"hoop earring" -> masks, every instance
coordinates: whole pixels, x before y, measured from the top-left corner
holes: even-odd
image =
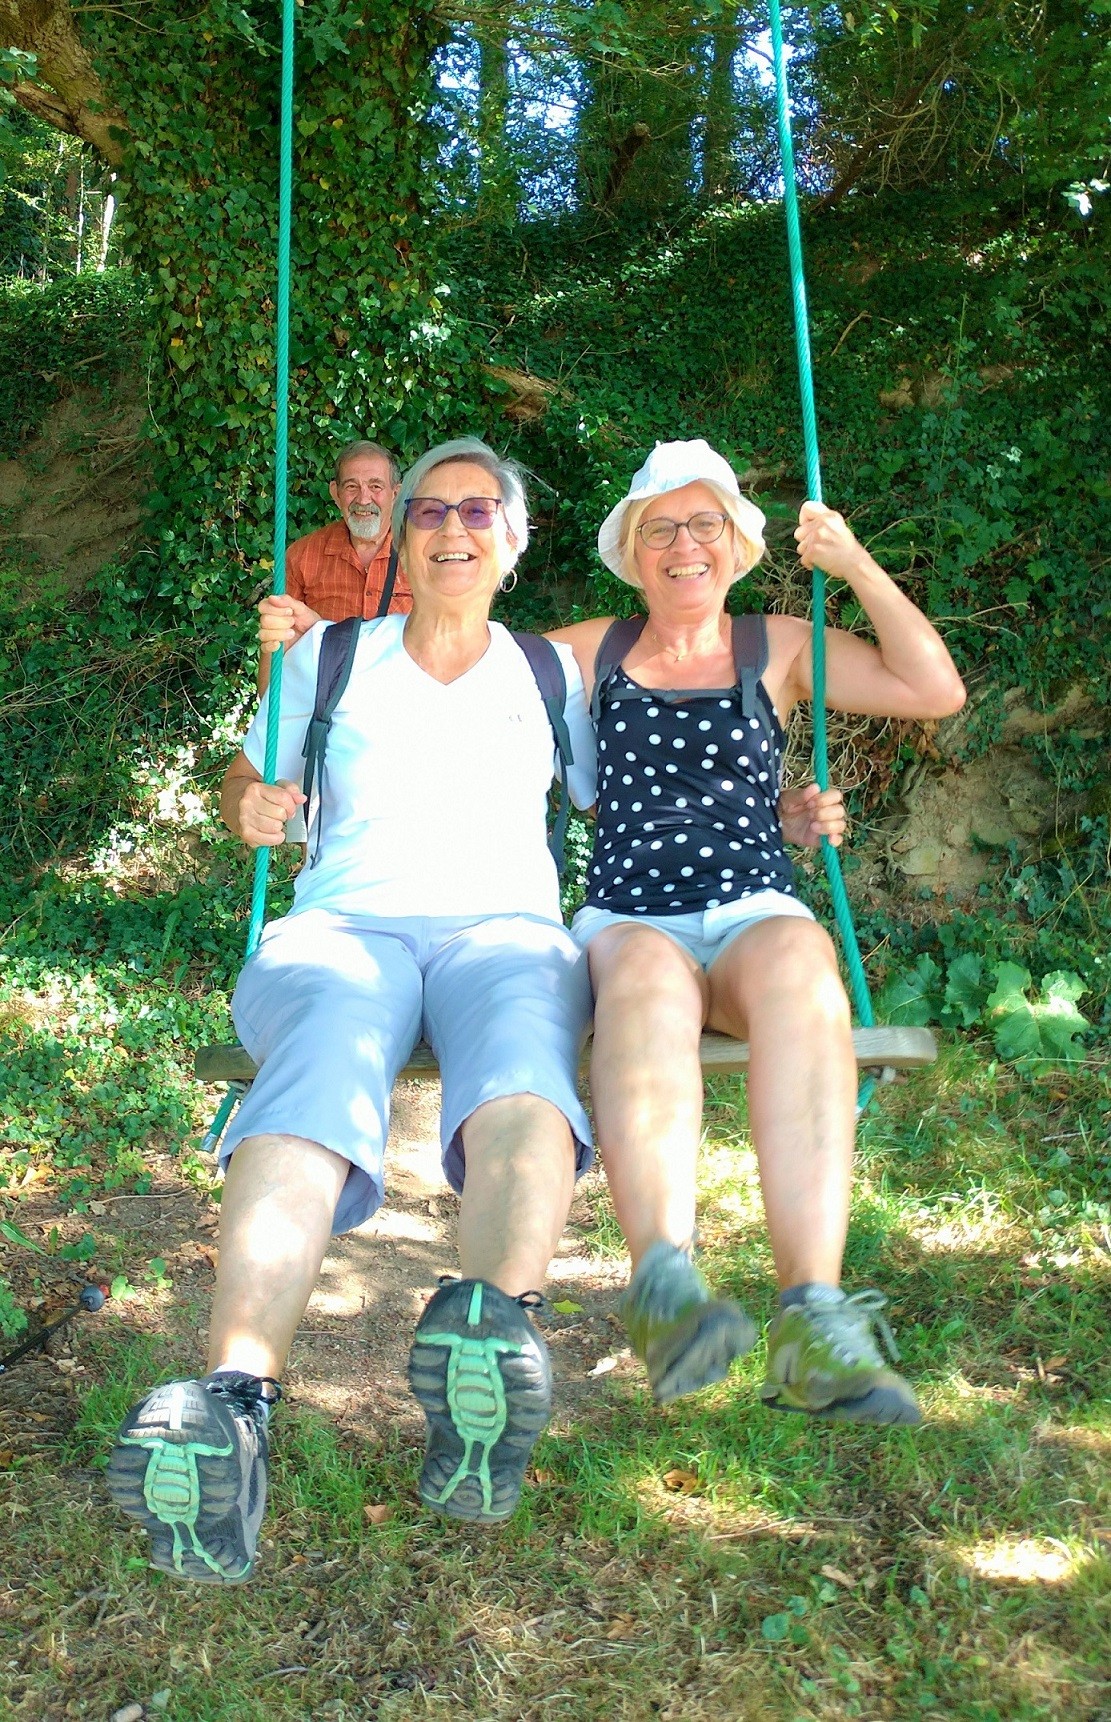
[[[498,589],[500,593],[505,594],[511,593],[515,588],[518,582],[518,576],[516,568],[509,571],[502,579],[499,583]]]

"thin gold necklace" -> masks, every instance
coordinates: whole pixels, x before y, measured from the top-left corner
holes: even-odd
[[[678,648],[667,645],[662,639],[654,625],[652,623],[651,632],[661,650],[679,661],[693,654],[690,649]],[[721,647],[720,631],[717,644]]]

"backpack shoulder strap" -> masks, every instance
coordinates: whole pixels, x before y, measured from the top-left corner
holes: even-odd
[[[319,653],[313,714],[308,725],[302,752],[306,762],[302,786],[306,799],[305,809],[307,820],[311,815],[311,805],[314,782],[318,790],[322,787],[324,762],[333,712],[349,680],[363,618],[356,616],[334,624],[324,630]],[[316,839],[310,865],[315,865],[319,855],[322,819],[319,812],[316,823]]]
[[[646,616],[616,619],[602,638],[595,658],[593,687],[591,691],[590,706],[591,719],[596,727],[600,716],[602,692],[614,671],[638,640],[646,624]]]
[[[398,568],[398,552],[396,546],[391,546],[391,550],[385,579],[375,618],[380,619],[388,614],[394,591]]]
[[[558,807],[550,841],[550,847],[561,876],[565,866],[565,838],[569,812],[569,769],[574,763],[573,749],[566,719],[567,684],[563,666],[553,643],[544,637],[520,631],[510,630],[513,639],[527,659],[543,703],[552,731],[559,763],[560,781]]]
[[[762,613],[750,613],[732,618],[732,637],[736,684],[740,691],[742,716],[750,718],[756,715],[756,688],[768,662],[768,649],[766,619]]]

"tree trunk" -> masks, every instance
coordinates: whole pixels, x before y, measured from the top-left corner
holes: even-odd
[[[12,87],[16,100],[38,119],[94,145],[109,163],[118,166],[123,154],[123,134],[127,128],[123,113],[111,103],[79,35],[68,0],[0,0],[0,28],[9,46],[37,55],[38,75],[36,82],[19,82]]]
[[[735,156],[737,137],[737,109],[734,80],[734,61],[740,45],[740,35],[735,14],[727,14],[721,20],[711,40],[712,53],[707,91],[703,165],[703,192],[711,200],[716,201],[732,197],[736,191],[738,179]]]
[[[116,229],[120,251],[150,283],[152,343],[148,388],[154,486],[151,521],[159,546],[159,592],[180,609],[222,616],[224,631],[272,561],[280,58],[278,6],[259,0],[223,12],[174,0],[150,0],[132,19],[111,8],[82,13],[84,63],[97,65],[114,112],[127,117],[126,149],[105,151],[118,161]],[[444,348],[454,333],[435,291],[435,136],[425,118],[433,95],[432,61],[445,33],[422,0],[362,0],[354,30],[350,0],[316,0],[297,14],[290,388],[290,534],[321,524],[327,512],[326,485],[337,446],[358,435],[381,439],[404,459],[414,456],[453,421],[460,393],[459,375],[472,356],[457,336],[447,365]],[[58,40],[63,6],[0,0],[0,7],[19,11],[29,49],[41,52],[42,40],[30,33],[31,12],[48,13]]]
[[[508,48],[502,36],[484,29],[477,32],[480,59],[478,111],[479,184],[477,211],[482,221],[499,226],[509,225],[516,218],[519,190],[511,158],[511,147],[506,128],[510,91]]]
[[[601,55],[583,64],[577,147],[579,199],[600,207],[626,206],[650,212],[680,202],[689,195],[695,175],[694,133],[700,102],[697,34],[690,25],[689,9],[657,5],[654,12],[645,11],[641,21],[642,31],[637,56]]]

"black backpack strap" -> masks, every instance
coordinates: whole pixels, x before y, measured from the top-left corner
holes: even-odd
[[[376,614],[377,619],[383,618],[388,614],[394,591],[398,568],[398,552],[396,546],[392,546],[383,588]]]
[[[740,691],[742,715],[747,719],[757,715],[756,698],[757,685],[768,663],[768,649],[766,619],[762,613],[749,613],[732,619],[732,637],[736,684]]]
[[[550,848],[561,876],[565,865],[565,841],[569,812],[569,769],[574,763],[572,744],[566,718],[567,685],[563,666],[553,643],[542,636],[511,630],[512,637],[527,659],[545,708],[552,731],[560,769],[560,784],[556,816],[550,839]]]
[[[761,708],[757,703],[757,689],[768,662],[769,650],[765,615],[758,613],[750,613],[733,618],[732,632],[737,694],[740,700],[742,717],[746,719],[756,718],[767,746],[769,760],[774,758],[776,739],[769,714],[771,709],[768,702]],[[778,799],[779,787],[778,780],[770,800]]]
[[[349,680],[363,618],[355,616],[333,624],[324,630],[319,655],[313,715],[308,725],[302,752],[306,762],[302,786],[305,797],[306,820],[310,817],[314,782],[319,794],[323,786],[323,768],[333,712]],[[318,809],[315,842],[310,865],[315,866],[319,854],[322,826],[322,811]]]
[[[595,658],[593,687],[591,691],[590,708],[591,721],[596,727],[600,717],[602,693],[614,671],[638,640],[646,624],[647,617],[639,616],[614,620],[602,639]]]

